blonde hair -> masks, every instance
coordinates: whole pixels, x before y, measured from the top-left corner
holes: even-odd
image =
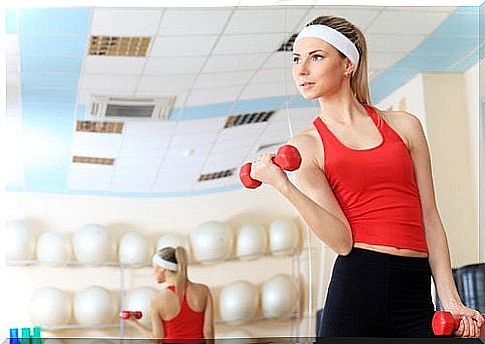
[[[161,258],[167,261],[174,263],[178,265],[178,271],[172,272],[176,274],[176,293],[178,297],[180,302],[182,302],[185,289],[185,285],[188,280],[187,273],[187,256],[186,251],[183,247],[179,246],[175,248],[171,247],[165,247],[157,251],[157,255]]]
[[[314,19],[305,26],[318,25],[324,25],[332,28],[338,31],[347,37],[356,47],[359,53],[360,57],[358,65],[353,67],[357,69],[355,70],[354,74],[350,76],[350,84],[352,91],[360,103],[363,104],[371,105],[368,77],[368,66],[367,47],[366,40],[361,30],[345,19],[340,17],[330,16],[321,16]],[[345,57],[341,52],[340,54]]]

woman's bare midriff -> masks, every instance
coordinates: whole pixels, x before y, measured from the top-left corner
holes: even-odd
[[[366,249],[383,253],[400,256],[409,257],[427,258],[428,254],[425,252],[418,251],[407,249],[401,249],[393,247],[387,246],[367,244],[358,242],[360,243],[354,243],[354,247]]]

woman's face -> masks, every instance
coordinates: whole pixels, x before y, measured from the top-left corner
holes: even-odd
[[[153,265],[153,274],[154,278],[157,283],[161,283],[165,282],[166,278],[165,277],[165,269],[164,269],[157,265]]]
[[[341,89],[344,80],[348,79],[343,75],[350,64],[347,59],[343,58],[339,51],[329,44],[318,38],[306,37],[297,41],[294,46],[294,51],[292,59],[292,75],[298,89],[302,96],[306,99],[314,99],[327,96],[333,94]]]

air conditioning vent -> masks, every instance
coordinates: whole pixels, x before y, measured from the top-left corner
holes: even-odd
[[[90,121],[76,121],[76,131],[82,132],[103,133],[108,133],[121,134],[123,130],[124,122]]]
[[[146,56],[151,39],[150,37],[127,37],[105,36],[90,36],[89,55],[106,56],[129,56],[144,57]]]
[[[89,157],[83,156],[73,156],[72,162],[75,163],[91,164],[102,165],[113,165],[115,160],[116,159],[108,158]]]
[[[92,96],[90,101],[89,110],[89,115],[97,117],[128,119],[149,119],[168,120],[172,109],[175,103],[176,97],[168,97],[146,98],[98,96]]]
[[[269,111],[234,115],[228,116],[225,125],[224,123],[224,128],[228,128],[247,124],[258,123],[268,121],[275,112],[273,109],[273,111]]]
[[[222,171],[214,172],[209,173],[200,175],[198,180],[199,182],[223,178],[232,176],[234,174],[235,168],[233,168],[231,169]]]

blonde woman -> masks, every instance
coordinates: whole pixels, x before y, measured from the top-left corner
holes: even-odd
[[[404,111],[381,111],[371,105],[367,73],[367,50],[365,37],[359,29],[342,17],[322,16],[310,22],[296,37],[293,49],[292,75],[301,95],[307,99],[319,99],[320,109],[313,122],[289,141],[302,154],[302,165],[296,172],[298,187],[291,182],[283,171],[271,162],[274,155],[260,155],[252,163],[251,178],[270,184],[293,204],[313,231],[327,246],[338,254],[328,291],[318,336],[411,337],[424,337],[433,336],[431,325],[434,309],[432,302],[430,283],[433,276],[441,302],[445,309],[462,320],[455,335],[463,337],[477,337],[484,320],[478,311],[465,307],[461,301],[453,280],[446,236],[435,201],[429,151],[422,127],[417,117]]]
[[[150,316],[152,326],[151,330],[139,323],[135,317],[131,316],[127,321],[149,338],[163,339],[168,341],[186,339],[198,340],[214,338],[213,311],[213,302],[210,290],[207,285],[190,282],[187,277],[187,257],[185,249],[181,247],[166,247],[159,250],[153,257],[153,275],[157,283],[165,283],[165,288],[150,301],[150,314],[145,316]]]

